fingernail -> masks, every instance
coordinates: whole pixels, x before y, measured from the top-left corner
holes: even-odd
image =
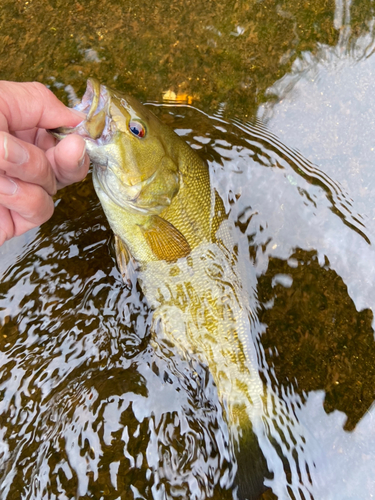
[[[2,176],[0,176],[0,194],[9,196],[15,194],[18,188],[18,186],[16,182],[8,177]]]
[[[86,153],[86,144],[85,144],[82,155],[81,156],[78,162],[78,167],[80,168],[84,165],[85,161]]]
[[[29,155],[27,151],[19,142],[14,140],[11,136],[4,134],[4,144],[3,142],[4,150],[4,160],[16,164],[20,165],[24,163],[29,159]]]

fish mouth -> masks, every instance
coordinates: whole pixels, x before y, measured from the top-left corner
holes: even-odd
[[[88,78],[87,83],[86,90],[81,100],[74,108],[75,109],[86,114],[86,120],[90,120],[94,115],[99,108],[101,93],[100,94],[101,86],[99,81],[93,78]],[[103,102],[102,104],[101,108],[103,108]]]
[[[107,125],[107,115],[109,98],[107,90],[105,86],[101,85],[99,81],[94,78],[88,78],[86,90],[81,100],[73,109],[86,114],[86,118],[75,127],[60,127],[53,129],[49,129],[48,132],[55,137],[60,140],[70,134],[76,134],[80,135],[86,140],[99,141],[102,137]]]

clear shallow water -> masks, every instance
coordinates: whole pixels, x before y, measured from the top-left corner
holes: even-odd
[[[152,106],[154,110],[209,161],[213,184],[226,204],[238,254],[238,265],[250,314],[248,344],[256,354],[253,365],[266,387],[262,425],[241,430],[222,407],[212,375],[197,353],[183,354],[173,343],[162,341],[152,333],[153,315],[138,285],[132,292],[123,286],[115,264],[112,237],[89,179],[58,194],[55,217],[43,227],[0,248],[1,387],[0,430],[1,498],[32,498],[136,498],[269,498],[370,499],[375,491],[373,475],[375,440],[373,426],[374,374],[374,227],[373,6],[368,1],[298,3],[259,2],[252,4],[182,2],[122,5],[115,2],[32,1],[4,3],[0,13],[0,66],[5,79],[39,79],[66,100],[65,84],[71,84],[80,96],[89,74],[146,100],[161,102],[163,93],[169,89],[208,113],[185,107]],[[246,118],[258,116],[268,129],[245,124]]]
[[[222,409],[212,375],[194,351],[186,358],[171,341],[160,340],[151,332],[153,315],[138,285],[130,290],[123,285],[115,264],[112,237],[88,177],[81,185],[68,188],[57,202],[56,215],[25,243],[12,241],[13,262],[3,260],[0,290],[1,338],[1,428],[2,498],[44,498],[259,498],[266,486],[278,498],[370,498],[373,487],[374,434],[371,426],[374,382],[372,310],[358,311],[347,289],[366,282],[371,294],[374,257],[371,232],[344,189],[315,165],[285,145],[261,125],[246,125],[208,116],[192,108],[153,106],[153,110],[191,144],[209,163],[213,184],[224,201],[238,254],[238,264],[252,318],[248,341],[256,352],[255,366],[265,386],[263,423],[250,433],[231,421]]]

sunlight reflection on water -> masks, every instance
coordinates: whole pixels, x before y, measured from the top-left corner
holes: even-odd
[[[365,346],[373,336],[370,311],[356,312],[347,293],[364,282],[373,287],[373,259],[372,234],[351,205],[349,196],[325,173],[259,126],[207,117],[190,107],[154,107],[156,113],[174,118],[174,126],[209,162],[213,183],[225,203],[238,252],[238,270],[253,317],[248,341],[256,347],[258,372],[266,387],[263,423],[253,424],[254,438],[249,438],[224,414],[212,376],[200,360],[199,351],[182,355],[172,341],[152,336],[153,314],[139,288],[130,291],[124,287],[113,259],[111,236],[88,180],[76,192],[78,212],[74,203],[58,203],[55,217],[33,236],[31,243],[19,249],[18,262],[4,270],[0,290],[0,309],[2,321],[2,397],[1,410],[2,490],[4,499],[21,490],[27,499],[55,495],[116,498],[131,490],[134,498],[237,498],[258,498],[264,482],[281,498],[301,498],[309,493],[315,498],[338,498],[348,483],[330,482],[354,455],[359,465],[346,474],[352,490],[370,492],[373,485],[368,464],[373,462],[372,432],[367,427],[371,414],[361,419],[374,400],[366,388],[374,379],[373,372],[365,369],[371,361],[371,350],[357,353],[350,339],[354,336],[359,346]],[[338,365],[359,356],[362,368],[356,365],[343,381],[333,369],[332,356],[339,357]],[[300,329],[315,323],[319,329],[319,336]],[[353,433],[343,431],[347,415]],[[326,349],[326,336],[336,339],[330,348]],[[310,354],[321,361],[311,364]],[[346,393],[340,393],[340,382],[346,387]],[[347,290],[339,275],[346,277]],[[363,427],[368,431],[363,442]]]

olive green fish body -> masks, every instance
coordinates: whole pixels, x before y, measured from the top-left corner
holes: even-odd
[[[216,383],[219,395],[226,404],[230,421],[238,423],[242,426],[261,417],[264,393],[263,386],[258,373],[255,349],[251,341],[250,320],[251,312],[243,299],[245,292],[239,279],[236,267],[226,249],[215,242],[207,242],[192,250],[189,259],[183,259],[176,264],[164,262],[152,262],[138,274],[142,287],[149,303],[154,309],[154,324],[159,325],[156,332],[159,343],[162,338],[171,341],[188,357],[192,352],[208,366]]]
[[[261,414],[263,387],[256,366],[256,356],[251,339],[249,311],[231,247],[230,229],[226,220],[222,200],[211,190],[208,167],[187,144],[148,110],[134,99],[107,88],[93,80],[89,80],[87,90],[78,109],[87,113],[87,119],[74,129],[52,131],[59,138],[68,133],[80,133],[86,140],[87,150],[94,165],[94,185],[108,220],[117,238],[116,250],[120,268],[126,274],[126,264],[130,257],[140,265],[139,279],[146,297],[154,310],[154,325],[159,324],[157,336],[169,338],[185,353],[194,352],[207,364],[216,382],[219,394],[225,400],[232,415],[236,420],[252,419]]]
[[[98,167],[94,171],[94,186],[100,199],[109,222],[115,234],[125,243],[134,259],[142,264],[152,261],[166,260],[173,261],[188,255],[190,251],[203,241],[209,241],[212,231],[210,219],[211,209],[211,198],[208,169],[198,157],[194,156],[189,165],[190,169],[180,170],[178,191],[172,199],[170,204],[161,210],[157,209],[152,213],[145,213],[136,207],[128,206],[120,206],[107,194],[98,178]],[[185,166],[186,159],[182,158],[179,162],[179,166]],[[200,192],[199,202],[196,201],[196,191]],[[142,202],[147,193],[142,192]],[[186,147],[188,153],[190,148]]]

